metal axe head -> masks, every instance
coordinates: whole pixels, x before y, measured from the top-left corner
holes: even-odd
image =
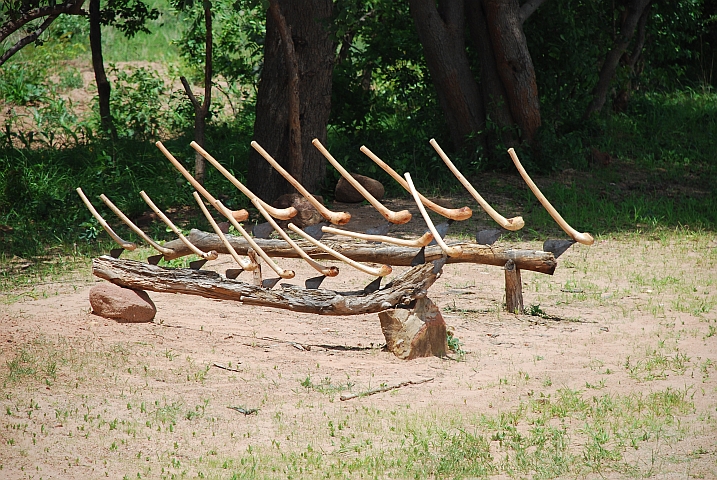
[[[374,227],[367,229],[365,233],[371,235],[386,235],[389,231],[392,224],[391,223],[386,221],[375,227]]]
[[[159,254],[157,255],[149,256],[147,259],[148,263],[152,265],[158,265],[159,261],[163,258],[163,254]]]
[[[306,280],[305,281],[305,288],[308,289],[318,289],[321,284],[326,277],[325,275],[320,275],[322,276],[313,277]]]
[[[231,279],[236,279],[244,270],[240,268],[235,268],[237,269],[227,269],[225,273],[226,278]]]
[[[189,263],[190,268],[193,270],[198,270],[209,260],[204,259],[200,259],[200,260],[193,261]]]
[[[447,221],[435,226],[435,227],[441,238],[442,240],[446,236],[451,225],[454,221],[455,220],[449,219]],[[437,243],[435,239],[428,244],[431,245],[436,245]]]
[[[413,258],[411,262],[411,266],[413,267],[426,263],[425,260],[425,247],[422,247],[419,251],[417,255]]]
[[[441,271],[443,267],[446,263],[448,258],[448,256],[444,254],[442,257],[434,261],[433,262],[434,267],[433,265],[432,273],[436,275]]]
[[[550,239],[544,242],[543,247],[543,251],[553,253],[555,260],[561,255],[576,242],[574,240]]]
[[[281,279],[281,277],[277,277],[277,278],[266,279],[262,280],[261,285],[263,287],[268,289],[272,289]]]
[[[503,230],[497,229],[489,229],[483,230],[477,232],[476,236],[476,240],[478,244],[483,245],[491,245],[497,241],[503,233]]]
[[[383,277],[378,276],[375,280],[374,280],[364,287],[363,292],[365,294],[369,294],[379,290],[381,282]]]
[[[119,247],[121,248],[114,248],[110,250],[110,256],[116,259],[119,258],[122,253],[123,253],[124,249],[124,248]]]

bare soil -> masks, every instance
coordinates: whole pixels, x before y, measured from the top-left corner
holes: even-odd
[[[151,324],[122,324],[92,315],[87,294],[96,281],[87,270],[9,292],[0,308],[0,366],[2,385],[0,436],[0,478],[136,478],[135,471],[154,478],[184,471],[193,479],[201,467],[193,467],[198,458],[227,458],[254,448],[296,450],[311,444],[328,455],[341,455],[326,432],[326,419],[354,416],[363,408],[386,410],[408,408],[415,414],[466,417],[507,413],[537,395],[554,396],[562,388],[597,396],[686,390],[695,407],[679,419],[690,433],[646,441],[624,453],[626,460],[644,475],[662,478],[717,478],[717,431],[714,418],[717,401],[716,269],[717,243],[706,235],[668,234],[664,237],[600,237],[593,246],[575,245],[562,256],[554,276],[523,272],[525,305],[533,316],[504,313],[504,273],[499,267],[464,264],[449,265],[429,292],[465,353],[403,362],[381,348],[384,342],[377,315],[320,316],[193,297],[149,292],[159,311]],[[326,280],[321,288],[360,287],[373,279],[342,264],[340,277]],[[432,381],[346,402],[338,398],[343,389],[358,392],[379,386],[428,379]],[[334,210],[349,208],[359,221],[348,225],[358,230],[381,223],[378,213],[365,206],[334,205]],[[280,266],[297,270],[296,284],[315,273],[299,260],[280,260]],[[227,256],[205,266],[220,272],[232,266]],[[408,234],[423,234],[423,222],[415,219]],[[539,242],[520,242],[513,246],[541,250]],[[13,371],[13,365],[35,366],[35,373]],[[238,407],[259,410],[248,416],[226,407]],[[608,471],[599,475],[616,478],[623,475]],[[365,427],[365,434],[375,436],[374,427]],[[162,419],[174,411],[174,423]],[[395,210],[402,204],[387,202]]]

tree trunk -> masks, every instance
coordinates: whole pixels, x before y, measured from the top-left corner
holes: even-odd
[[[104,67],[102,49],[100,14],[100,0],[90,0],[89,9],[90,33],[90,42],[93,68],[97,85],[99,102],[99,109],[102,131],[110,133],[113,139],[116,135],[110,111],[110,101],[111,87],[106,75]]]
[[[325,175],[326,167],[324,158],[310,143],[317,137],[322,143],[326,143],[326,126],[330,115],[332,75],[335,54],[334,42],[326,25],[332,14],[332,2],[328,0],[277,0],[276,4],[285,21],[292,40],[298,72],[298,82],[301,159],[291,160],[291,141],[292,129],[289,104],[290,100],[291,74],[286,65],[294,60],[287,56],[287,50],[274,14],[267,15],[264,63],[257,96],[256,117],[254,129],[254,139],[294,176],[300,178],[304,187],[311,192],[316,192],[320,187]],[[281,195],[295,191],[257,152],[251,151],[249,161],[248,183],[252,191],[265,200],[272,201]],[[291,171],[298,167],[301,171]]]
[[[288,99],[289,149],[288,170],[297,181],[301,183],[303,174],[303,163],[301,139],[300,104],[299,79],[298,64],[293,40],[284,16],[281,11],[277,0],[271,0],[269,10],[278,30],[283,48],[288,79],[288,87],[287,91]]]
[[[209,114],[211,103],[211,97],[213,70],[212,55],[213,57],[213,33],[211,3],[205,0],[204,5],[205,35],[205,58],[204,81],[204,94],[201,104],[194,95],[188,82],[185,77],[180,77],[183,87],[193,106],[195,115],[194,124],[194,141],[201,146],[205,147],[205,140],[206,120]],[[194,178],[203,186],[205,179],[206,165],[205,160],[200,153],[195,152],[195,169]]]
[[[598,82],[593,93],[593,99],[589,105],[583,117],[584,121],[594,114],[601,111],[606,101],[612,79],[614,78],[619,61],[628,47],[633,36],[639,21],[644,11],[650,4],[652,0],[631,0],[627,5],[627,11],[620,28],[620,32],[615,40],[614,46],[607,55],[601,69]]]
[[[522,28],[523,16],[517,0],[483,0],[489,32],[493,47],[498,72],[507,96],[508,104],[513,118],[520,129],[521,139],[529,144],[533,142],[536,133],[541,124],[540,107],[535,72],[525,36]]]
[[[437,11],[435,0],[409,0],[410,11],[414,21],[438,98],[452,136],[454,147],[462,148],[465,144],[468,135],[483,131],[485,124],[485,113],[483,103],[466,54],[464,38],[464,23],[465,19],[463,1],[440,2],[441,12]],[[479,146],[486,148],[485,138],[481,134]]]
[[[466,0],[466,11],[470,34],[478,54],[480,65],[480,88],[487,115],[495,125],[493,130],[487,131],[486,139],[490,148],[489,155],[494,152],[500,142],[506,147],[516,147],[518,143],[518,138],[513,117],[510,110],[505,89],[500,78],[486,19],[481,0]]]

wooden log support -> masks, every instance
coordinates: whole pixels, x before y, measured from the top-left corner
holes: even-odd
[[[556,261],[552,253],[548,252],[528,250],[508,249],[465,242],[454,244],[461,247],[463,254],[459,257],[447,257],[447,263],[471,263],[504,266],[508,260],[513,260],[517,268],[552,275],[557,265]],[[321,240],[336,251],[358,262],[372,262],[396,266],[410,266],[419,249],[415,248],[359,243],[343,243],[327,241]],[[220,253],[227,253],[226,249],[217,235],[193,229],[188,237],[192,244],[203,250],[214,250]],[[271,257],[298,258],[296,251],[283,240],[267,239],[255,239],[258,245]],[[322,250],[307,242],[296,242],[300,247],[314,259],[331,259],[332,257]],[[165,243],[164,247],[174,249],[174,255],[164,255],[167,260],[193,253],[182,243],[176,240]],[[227,238],[238,253],[244,255],[249,247],[248,243],[242,238],[227,234]],[[429,262],[442,258],[444,254],[438,245],[425,247],[425,259]]]
[[[428,297],[418,298],[413,309],[392,309],[378,313],[382,330],[386,341],[387,349],[399,358],[408,360],[421,357],[438,356],[444,356],[448,350],[446,325],[438,307]]]
[[[513,260],[508,260],[506,263],[504,268],[505,272],[506,309],[509,313],[522,314],[524,311],[522,289],[522,283],[520,269],[518,268]]]
[[[352,315],[378,312],[400,306],[406,306],[418,299],[426,296],[427,291],[441,273],[433,273],[434,265],[430,263],[419,265],[404,272],[380,290],[367,294],[363,292],[337,292],[321,289],[306,289],[293,285],[282,284],[283,288],[271,290],[228,278],[214,272],[201,270],[164,268],[136,261],[117,259],[107,256],[102,256],[92,260],[93,274],[120,286],[157,292],[191,294],[216,299],[237,301],[248,304],[322,315]]]

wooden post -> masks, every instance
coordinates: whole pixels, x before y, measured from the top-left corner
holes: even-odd
[[[447,351],[447,336],[446,325],[438,307],[426,296],[417,299],[414,307],[410,310],[401,308],[388,310],[379,313],[379,317],[386,342],[388,350],[401,359],[411,359],[432,356],[444,356]]]
[[[522,283],[520,269],[516,267],[515,262],[511,259],[506,262],[504,269],[505,270],[506,310],[510,313],[522,314],[524,312],[522,290]]]

